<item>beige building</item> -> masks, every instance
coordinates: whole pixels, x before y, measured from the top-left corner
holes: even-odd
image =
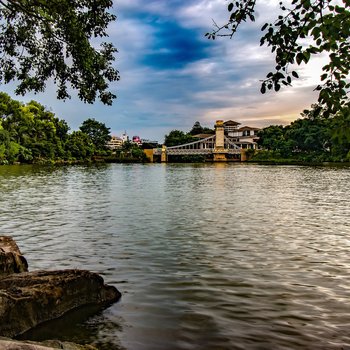
[[[110,141],[108,142],[107,143],[107,147],[111,149],[112,150],[114,150],[122,148],[123,142],[124,141],[120,138],[116,136],[112,136]]]

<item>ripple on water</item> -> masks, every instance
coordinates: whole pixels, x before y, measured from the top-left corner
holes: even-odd
[[[64,321],[53,327],[60,338],[94,343],[102,349],[279,349],[339,349],[349,347],[350,309],[348,287],[350,274],[349,241],[350,193],[346,191],[350,178],[348,168],[325,168],[245,165],[241,164],[155,165],[112,165],[51,168],[37,167],[0,167],[0,193],[1,234],[13,235],[28,259],[31,269],[82,268],[102,273],[107,281],[116,285],[123,293],[122,301],[84,322],[72,317],[73,326]],[[45,338],[48,329],[35,332],[31,338]]]

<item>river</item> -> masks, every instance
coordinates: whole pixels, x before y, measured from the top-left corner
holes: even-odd
[[[152,350],[163,349],[260,349],[350,349],[350,169],[337,167],[268,166],[237,164],[171,164],[71,166],[55,167],[25,166],[0,166],[0,235],[13,235],[27,259],[31,270],[69,268],[88,269],[102,274],[107,283],[115,285],[123,294],[121,301],[83,322],[78,314],[27,335],[33,339],[57,338],[96,344],[102,349]]]

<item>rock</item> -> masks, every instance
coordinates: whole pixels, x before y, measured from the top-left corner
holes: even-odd
[[[9,275],[0,279],[0,335],[10,337],[21,334],[41,323],[57,318],[74,309],[89,305],[97,305],[106,306],[119,300],[121,296],[120,292],[114,287],[105,285],[102,277],[97,274],[83,270],[60,270],[51,272],[43,271],[18,273]]]
[[[4,338],[0,340],[0,349],[3,350],[53,350],[57,349],[72,350],[97,350],[96,348],[90,345],[80,345],[68,342],[52,341],[38,342],[22,341],[18,341]]]
[[[61,270],[48,272],[44,271],[28,272],[28,263],[21,253],[15,241],[10,237],[0,236],[0,336],[11,337],[22,334],[40,324],[60,317],[72,310],[91,305],[104,307],[119,300],[121,296],[120,292],[114,287],[105,285],[102,277],[95,273],[83,270]],[[42,350],[56,348],[71,350],[86,349],[94,349],[93,347],[57,342],[57,346],[31,343],[0,339],[0,349],[9,349]]]
[[[18,273],[28,271],[28,265],[26,260],[20,251],[17,245],[14,240],[10,237],[4,236],[0,236],[0,276],[7,275],[13,273]]]

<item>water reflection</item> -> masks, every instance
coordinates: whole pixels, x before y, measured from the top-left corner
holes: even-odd
[[[0,192],[1,233],[13,235],[28,258],[31,269],[86,268],[103,274],[108,282],[115,284],[123,293],[122,301],[77,327],[77,336],[81,342],[94,342],[103,348],[150,349],[336,349],[350,345],[347,327],[349,321],[348,286],[350,266],[349,252],[350,214],[348,186],[350,175],[348,168],[324,168],[281,166],[264,166],[240,164],[150,165],[113,165],[62,167],[0,167]],[[63,338],[73,336],[63,326],[59,335]]]

